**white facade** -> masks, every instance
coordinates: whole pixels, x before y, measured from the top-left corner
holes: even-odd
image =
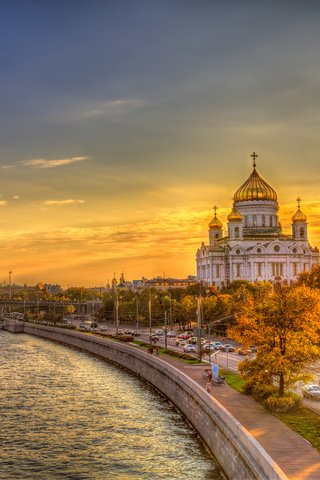
[[[319,250],[310,246],[308,240],[307,219],[300,208],[300,199],[298,199],[298,210],[292,218],[292,235],[283,234],[278,217],[278,205],[276,192],[260,177],[256,170],[254,162],[254,169],[247,181],[238,189],[234,196],[234,204],[232,212],[228,215],[228,235],[223,237],[222,232],[223,224],[217,217],[216,213],[209,225],[209,245],[202,244],[196,255],[198,280],[210,285],[223,286],[235,280],[283,282],[290,284],[301,272],[310,270],[312,266],[319,263]]]

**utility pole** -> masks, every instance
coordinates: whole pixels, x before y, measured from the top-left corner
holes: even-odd
[[[198,357],[200,363],[202,359],[201,342],[201,312],[202,302],[202,298],[200,295],[197,299],[197,317],[198,335]]]
[[[165,330],[164,328],[165,338],[165,350],[167,350],[167,310],[165,310],[164,314]]]
[[[116,296],[115,306],[116,322],[116,333],[118,336],[119,322],[119,302],[118,293],[117,289],[115,290]]]
[[[151,344],[152,326],[152,321],[151,304],[151,290],[149,293],[148,309],[149,315],[149,343]]]
[[[136,293],[136,327],[138,330],[139,326],[139,295],[137,291]]]

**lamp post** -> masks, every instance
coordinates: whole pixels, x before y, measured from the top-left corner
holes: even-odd
[[[202,302],[202,298],[200,295],[197,299],[197,319],[198,339],[198,357],[200,363],[202,359],[201,342],[201,312]]]
[[[119,303],[118,292],[116,288],[115,291],[116,295],[115,304],[115,317],[116,325],[116,333],[118,336],[119,324]]]
[[[151,296],[151,290],[149,293],[148,307],[149,319],[149,342],[151,346],[152,325],[152,313]]]
[[[136,292],[136,329],[140,328],[139,327],[139,294],[140,293]]]
[[[221,318],[209,323],[208,326],[209,347],[209,363],[211,366],[211,352],[210,348],[211,344],[210,334],[210,330],[212,326],[221,322],[225,320],[227,320],[233,318],[233,315],[229,315],[229,316]],[[228,362],[228,354],[227,356],[227,364]],[[217,355],[218,352],[214,354]]]

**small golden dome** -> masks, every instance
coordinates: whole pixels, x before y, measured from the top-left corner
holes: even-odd
[[[237,221],[241,222],[243,218],[241,214],[236,208],[234,205],[233,208],[231,212],[230,213],[227,218],[229,222],[236,221]]]
[[[209,224],[209,229],[211,229],[211,230],[216,228],[221,229],[223,228],[223,223],[218,219],[216,215],[214,217]]]
[[[277,195],[274,189],[267,184],[260,176],[257,171],[254,163],[254,169],[250,176],[242,186],[235,192],[234,197],[234,202],[239,202],[261,200],[277,201]]]
[[[292,220],[293,223],[305,223],[307,221],[307,217],[301,210],[299,205],[297,212],[293,215]]]

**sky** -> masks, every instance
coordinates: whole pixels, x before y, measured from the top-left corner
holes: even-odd
[[[302,197],[301,209],[308,215],[310,244],[320,246],[319,132],[320,108],[320,2],[276,1],[135,0],[81,1],[3,0],[0,7],[0,282],[7,282],[12,270],[12,281],[18,284],[57,283],[63,286],[102,286],[122,272],[127,280],[161,275],[182,278],[195,273],[195,254],[202,241],[207,242],[209,222],[213,216],[212,206],[218,205],[218,216],[225,223],[232,206],[233,194],[252,172],[251,152],[257,151],[257,171],[278,192],[279,216],[285,233],[291,233],[291,218],[297,209],[296,198]]]

